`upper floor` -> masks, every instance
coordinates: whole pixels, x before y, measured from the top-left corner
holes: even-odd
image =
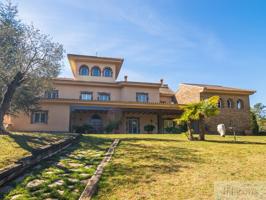
[[[216,85],[194,84],[187,83],[183,83],[182,85],[181,83],[179,89],[175,95],[177,102],[183,104],[199,102],[201,100],[203,100],[209,98],[213,96],[219,96],[220,98],[219,102],[218,103],[218,108],[219,106],[221,112],[245,111],[250,111],[250,103],[249,96],[255,93],[257,91],[241,89],[229,87],[225,87]]]
[[[69,54],[68,57],[74,78],[57,78],[53,80],[53,90],[45,92],[45,98],[51,99],[55,99],[59,98],[64,99],[78,99],[84,101],[119,101],[128,102],[151,103],[155,103],[172,104],[176,103],[174,93],[162,79],[157,83],[139,82],[128,81],[128,76],[124,76],[124,81],[116,81],[123,63],[123,59],[117,58],[113,58],[90,56],[77,55]]]
[[[93,81],[98,82],[115,82],[118,76],[123,63],[123,59],[119,58],[109,58],[105,57],[89,56],[80,55],[68,54],[68,58],[72,71],[75,80]]]
[[[220,96],[219,107],[224,110],[249,110],[249,96],[255,93],[256,91],[211,85],[195,84],[181,84],[179,90],[174,93],[162,79],[156,83],[128,81],[128,76],[124,76],[124,81],[116,81],[123,63],[123,59],[92,56],[77,55],[69,54],[68,57],[74,78],[55,78],[53,81],[53,90],[45,92],[45,98],[52,99],[69,99],[85,101],[101,101],[124,102],[150,103],[163,104],[185,104],[194,102],[198,102],[203,99],[216,95]]]
[[[131,82],[126,80],[109,83],[105,82],[96,82],[76,80],[72,79],[58,78],[53,80],[53,89],[46,92],[44,97],[50,99],[73,99],[85,101],[117,101],[130,102],[149,103],[176,104],[176,102],[173,91],[167,85],[162,82],[158,83],[151,83]]]

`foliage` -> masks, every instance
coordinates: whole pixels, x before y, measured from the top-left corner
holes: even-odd
[[[75,126],[73,127],[74,131],[74,132],[78,133],[83,134],[93,133],[94,132],[94,128],[90,125],[89,124],[85,124],[81,126]]]
[[[251,118],[251,129],[253,134],[257,135],[259,132],[259,126],[257,120],[257,116],[254,112],[250,112]]]
[[[58,75],[62,66],[63,48],[60,44],[53,42],[49,36],[43,34],[31,25],[24,24],[21,20],[17,19],[17,7],[8,2],[7,4],[0,3],[0,91],[2,91],[0,95],[0,132],[4,131],[3,126],[3,118],[5,114],[21,111],[28,113],[33,109],[37,108],[39,98],[43,95],[44,91],[51,87],[50,80]]]
[[[106,133],[111,133],[115,130],[118,130],[119,129],[119,125],[120,121],[110,121],[109,123],[105,128]]]
[[[266,119],[266,106],[261,103],[257,103],[257,105],[256,103],[252,109],[252,111],[256,116],[259,120],[264,119]]]
[[[187,127],[186,124],[179,124],[181,125],[176,125],[172,127],[166,127],[165,130],[167,133],[176,133],[177,134],[182,133],[187,131]]]
[[[253,108],[251,110],[252,114],[254,114],[254,116],[251,116],[252,122],[252,126],[254,126],[255,121],[254,121],[255,119],[252,119],[255,117],[256,119],[256,122],[259,128],[259,132],[263,132],[263,126],[264,126],[263,124],[266,119],[266,106],[261,103],[256,103],[258,104],[255,104]]]
[[[192,122],[195,121],[200,121],[200,127],[201,125],[200,132],[200,139],[204,141],[205,130],[205,126],[204,119],[207,118],[218,115],[219,113],[218,104],[219,98],[220,100],[219,96],[214,96],[207,99],[201,101],[197,103],[192,103],[185,106],[184,107],[184,111],[180,118],[176,119],[175,121],[179,124],[186,123],[188,128],[189,134],[189,139],[192,140],[194,139],[192,134]]]
[[[154,131],[155,127],[155,126],[151,124],[148,124],[144,126],[144,131],[146,131],[148,133],[152,133]]]

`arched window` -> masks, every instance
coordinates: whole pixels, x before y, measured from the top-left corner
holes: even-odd
[[[79,70],[79,74],[83,76],[88,76],[89,74],[89,69],[86,65],[82,65]]]
[[[110,67],[106,67],[103,71],[103,76],[106,77],[112,77],[112,73],[113,73],[111,68]]]
[[[244,108],[244,104],[242,100],[240,99],[238,100],[237,101],[237,109],[239,110]]]
[[[221,98],[220,98],[218,102],[218,108],[223,108],[223,102]]]
[[[233,108],[233,100],[232,99],[228,99],[227,102],[227,107],[229,108]]]
[[[101,72],[99,67],[95,66],[91,69],[91,75],[94,76],[101,76]]]

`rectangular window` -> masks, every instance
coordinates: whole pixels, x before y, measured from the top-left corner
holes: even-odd
[[[111,99],[110,94],[108,93],[98,93],[98,100],[101,101],[110,101]]]
[[[45,123],[45,125],[48,121],[48,111],[35,111],[33,112],[32,113],[32,123]]]
[[[45,98],[50,99],[55,99],[59,98],[59,91],[57,90],[49,90],[51,91],[46,91],[45,94]]]
[[[80,95],[80,99],[82,100],[89,101],[93,100],[93,93],[91,92],[81,92]]]
[[[149,98],[148,93],[136,93],[136,101],[139,102],[148,102],[149,100]]]

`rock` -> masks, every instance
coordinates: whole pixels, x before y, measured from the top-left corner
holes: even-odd
[[[53,171],[48,171],[44,173],[50,175],[56,173]]]
[[[52,188],[57,186],[61,186],[65,183],[64,182],[63,180],[58,180],[54,182],[54,183],[47,185]]]
[[[78,179],[70,178],[68,180],[73,183],[76,183],[80,181]]]
[[[82,178],[87,178],[91,175],[88,174],[82,173],[78,175]]]
[[[39,186],[45,182],[44,180],[36,179],[28,183],[26,187],[29,188],[34,188]]]
[[[62,190],[57,190],[57,192],[61,195],[63,195],[64,191]]]
[[[63,162],[59,162],[55,165],[58,167],[66,168],[64,167],[66,167],[64,163]]]
[[[83,164],[77,163],[68,163],[69,166],[75,168],[79,167],[83,167]]]
[[[12,196],[10,200],[19,200],[22,195],[20,194]]]

